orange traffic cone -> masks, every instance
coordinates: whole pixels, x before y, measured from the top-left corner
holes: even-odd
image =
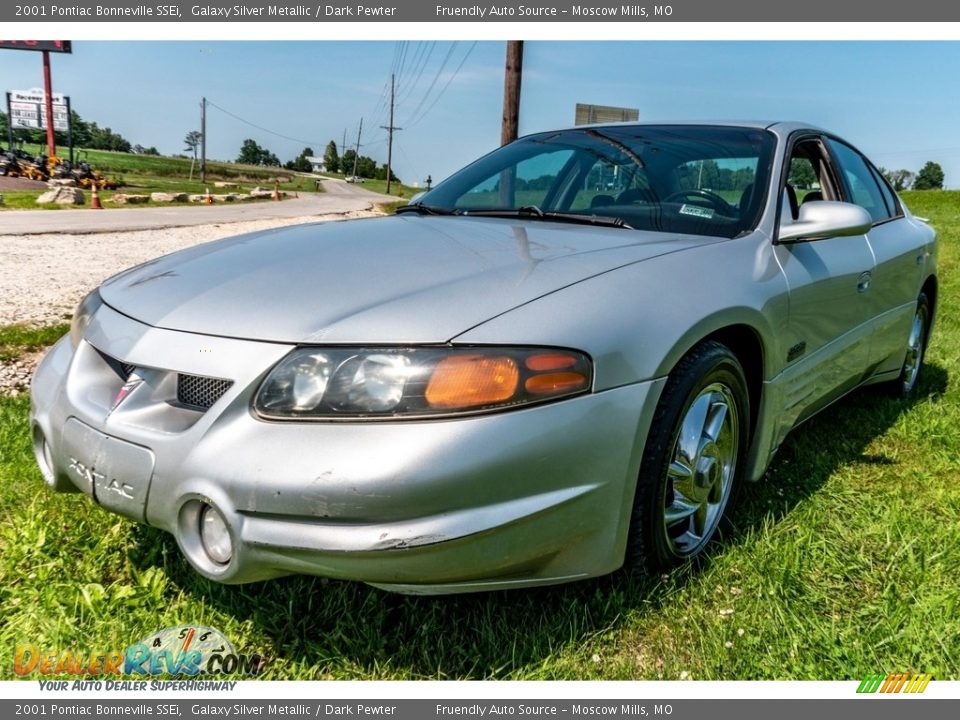
[[[281,198],[278,187],[278,183],[275,182],[275,187],[273,193],[272,198],[274,201],[278,201],[282,199]]]
[[[98,192],[96,183],[92,185],[91,204],[91,209],[103,209],[103,208]]]
[[[209,188],[206,188],[204,200],[204,204],[210,205],[213,204],[213,199],[210,193]]]

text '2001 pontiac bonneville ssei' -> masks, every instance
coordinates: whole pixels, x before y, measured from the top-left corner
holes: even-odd
[[[37,460],[47,483],[57,491],[82,491],[104,508],[173,533],[186,559],[207,578],[235,584],[297,572],[358,581],[407,593],[448,593],[550,584],[601,575],[627,564],[661,572],[696,556],[713,540],[742,483],[760,478],[789,430],[856,387],[880,383],[904,397],[915,392],[938,298],[935,232],[911,214],[873,165],[851,145],[823,130],[799,123],[592,126],[530,135],[488,154],[389,217],[271,230],[205,244],[145,263],[109,279],[80,302],[69,334],[50,350],[33,379],[31,425]]]

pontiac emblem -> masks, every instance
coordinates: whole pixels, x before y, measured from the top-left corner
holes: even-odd
[[[133,372],[128,378],[124,385],[120,389],[114,399],[110,411],[113,412],[144,380]]]

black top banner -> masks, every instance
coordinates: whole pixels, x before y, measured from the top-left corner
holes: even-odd
[[[767,0],[671,0],[655,3],[642,1],[628,4],[603,0],[572,2],[565,0],[496,0],[489,2],[434,0],[407,0],[355,2],[236,2],[232,0],[168,1],[162,4],[124,0],[31,2],[23,4],[4,4],[0,9],[0,22],[225,22],[620,22],[940,22],[960,20],[960,4],[931,0],[915,0],[909,3],[886,0],[837,2],[833,0],[806,0],[802,3],[774,3]]]

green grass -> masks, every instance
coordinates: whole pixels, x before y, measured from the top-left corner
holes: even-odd
[[[915,213],[931,218],[941,237],[939,315],[918,402],[907,405],[867,390],[853,394],[792,434],[763,482],[746,487],[733,529],[700,566],[684,568],[663,580],[620,574],[563,587],[457,597],[413,598],[387,594],[358,584],[300,577],[236,587],[219,586],[198,577],[185,565],[171,537],[104,512],[79,495],[55,495],[43,487],[30,451],[26,398],[0,400],[0,647],[28,641],[58,649],[122,648],[159,628],[190,622],[217,626],[244,652],[264,651],[272,658],[265,677],[279,678],[724,679],[858,679],[867,673],[914,670],[943,679],[960,677],[960,390],[960,192],[905,194]],[[0,665],[0,677],[11,677],[10,653]]]
[[[16,325],[0,327],[0,361],[4,362],[9,361],[27,352],[34,351],[52,344],[70,330],[69,323],[60,325],[37,328],[25,325]]]
[[[268,168],[213,161],[207,163],[207,182],[200,183],[199,164],[195,165],[191,180],[189,159],[161,156],[151,156],[96,150],[80,150],[75,155],[76,162],[85,158],[94,169],[120,185],[119,189],[99,191],[105,209],[133,207],[143,207],[143,205],[116,205],[108,201],[115,192],[130,194],[149,194],[153,192],[183,192],[200,195],[208,187],[213,194],[232,192],[232,189],[215,188],[216,181],[236,182],[240,185],[239,191],[247,192],[256,186],[272,189],[276,179],[280,178],[279,189],[289,192],[322,192],[315,182],[316,176],[309,176],[278,168]],[[82,206],[64,206],[53,204],[36,205],[36,200],[42,190],[26,191],[3,191],[4,201],[0,209],[65,209],[90,206],[90,190],[84,190],[85,202]],[[27,152],[36,153],[39,148],[26,145]],[[148,202],[147,206],[166,206],[170,204]]]

